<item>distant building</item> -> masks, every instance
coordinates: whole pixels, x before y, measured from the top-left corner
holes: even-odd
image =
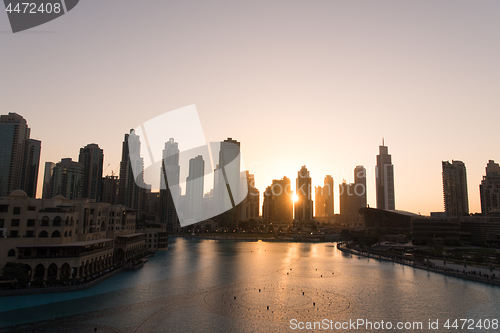
[[[354,169],[354,183],[348,183],[344,180],[342,184],[339,185],[339,201],[340,209],[339,222],[343,225],[353,227],[363,227],[363,220],[358,210],[367,206],[366,191],[366,170],[361,164]]]
[[[170,138],[168,142],[166,142],[162,154],[160,198],[160,208],[159,206],[160,223],[166,225],[166,231],[180,231],[180,224],[177,215],[177,211],[175,206],[175,202],[179,202],[180,192],[180,176],[179,153],[178,143],[174,141],[174,138]]]
[[[444,201],[445,211],[449,217],[464,216],[469,214],[468,199],[467,180],[465,164],[462,162],[453,160],[451,164],[447,161],[442,161],[442,174]]]
[[[186,179],[186,200],[187,206],[185,210],[185,214],[190,214],[189,218],[194,220],[193,223],[197,222],[201,219],[202,215],[203,202],[204,188],[204,175],[205,163],[201,154],[195,157],[189,160],[189,173]]]
[[[259,217],[260,194],[259,190],[255,186],[255,180],[254,175],[249,173],[249,171],[246,171],[247,184],[248,188],[248,195],[240,204],[239,210],[240,210],[240,221],[246,221],[252,218],[255,219]]]
[[[313,204],[311,192],[312,191],[311,182],[311,178],[306,166],[302,166],[298,173],[298,176],[296,182],[296,190],[297,200],[295,203],[295,214],[294,219],[300,222],[307,222],[313,220]]]
[[[0,115],[0,196],[5,196],[17,189],[25,191],[29,197],[35,197],[38,177],[39,164],[41,149],[41,141],[30,139],[30,130],[25,119],[21,116],[15,113],[9,113],[9,115]]]
[[[122,146],[122,157],[120,167],[118,197],[118,203],[128,208],[136,210],[138,212],[137,216],[141,216],[141,204],[144,191],[138,184],[144,185],[143,171],[135,178],[133,170],[144,170],[144,163],[142,158],[138,157],[139,155],[141,142],[139,136],[135,134],[133,130],[130,130],[130,134],[126,134]],[[131,154],[130,150],[133,150]]]
[[[272,185],[266,188],[264,195],[263,210],[263,218],[267,221],[279,224],[286,224],[291,225],[293,218],[293,193],[291,190],[291,180],[285,176],[280,180],[273,180]]]
[[[376,189],[377,207],[378,209],[395,210],[394,175],[394,168],[391,160],[391,156],[388,152],[388,147],[384,145],[383,141],[383,145],[379,147],[379,155],[377,155],[376,178]]]
[[[486,169],[486,174],[483,178],[480,185],[481,212],[483,216],[500,216],[500,166],[492,160],[489,160]]]
[[[103,162],[104,158],[103,151],[97,144],[92,143],[80,149],[79,162],[83,167],[82,190],[82,198],[94,199],[98,202],[101,202],[102,188],[102,184]]]
[[[357,165],[354,170],[354,193],[357,199],[355,200],[357,201],[356,206],[359,208],[357,209],[367,207],[367,196],[366,173],[366,168],[362,165]]]
[[[48,198],[52,198],[58,195],[60,195],[69,200],[72,200],[81,198],[82,189],[83,167],[79,162],[72,161],[72,158],[64,158],[53,167],[48,192]]]
[[[114,175],[110,176],[105,176],[102,180],[102,187],[101,202],[109,203],[110,204],[114,205],[118,204],[118,196],[119,180],[118,176],[112,176]]]
[[[322,186],[319,186],[315,187],[315,201],[314,199],[315,205],[315,211],[314,216],[317,217],[325,217],[326,213],[326,209],[325,208],[326,202],[324,194],[324,190]]]
[[[45,199],[50,199],[51,192],[50,185],[51,177],[52,179],[53,170],[56,164],[52,162],[45,162],[45,166],[43,182],[43,187],[42,198]]]
[[[325,202],[325,216],[329,219],[327,220],[332,220],[334,217],[334,183],[333,178],[331,175],[327,175],[324,180],[323,195]]]

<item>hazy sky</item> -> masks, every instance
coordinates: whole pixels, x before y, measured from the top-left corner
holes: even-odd
[[[218,141],[231,137],[240,140],[245,164],[256,177],[256,183],[261,193],[275,178],[290,177],[293,183],[301,166],[307,165],[315,185],[322,184],[325,174],[333,174],[336,190],[343,178],[352,183],[354,166],[362,163],[368,170],[368,204],[376,207],[374,165],[383,136],[395,167],[396,209],[423,213],[443,210],[441,160],[462,160],[467,166],[470,212],[480,212],[479,185],[488,159],[500,160],[498,127],[500,123],[500,1],[422,1],[332,1],[162,1],[83,0],[69,13],[53,21],[22,33],[11,34],[6,13],[0,13],[0,115],[15,111],[26,118],[34,136],[43,142],[39,180],[43,178],[44,161],[59,161],[63,156],[77,159],[80,148],[93,141],[104,149],[106,174],[118,169],[124,135],[129,129],[165,112],[196,103],[207,141]],[[335,212],[339,212],[336,192]]]

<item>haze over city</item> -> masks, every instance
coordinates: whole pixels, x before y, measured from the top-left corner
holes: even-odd
[[[87,1],[79,3],[78,10],[34,30],[14,35],[2,33],[1,57],[5,66],[0,84],[0,113],[16,112],[26,118],[33,135],[42,141],[41,167],[47,161],[57,162],[65,156],[77,160],[79,149],[90,143],[97,143],[104,151],[106,175],[118,169],[124,133],[159,114],[196,103],[207,141],[221,141],[230,136],[240,141],[245,165],[255,177],[257,188],[262,192],[274,180],[286,176],[294,181],[301,166],[306,165],[311,174],[313,186],[322,185],[324,175],[334,175],[335,209],[338,213],[338,186],[344,179],[352,183],[354,166],[363,164],[367,169],[368,205],[375,207],[375,157],[384,137],[394,164],[396,209],[427,214],[432,211],[443,211],[441,160],[463,160],[467,169],[470,213],[480,211],[479,184],[488,160],[500,161],[498,142],[494,138],[499,117],[498,107],[499,69],[497,61],[500,55],[498,20],[499,2],[433,1],[406,2],[390,1],[370,1],[348,2],[328,1],[308,2],[290,1],[238,3],[153,2],[155,6],[138,2]],[[1,15],[0,32],[9,30],[7,16]],[[39,176],[38,197],[43,189]]]

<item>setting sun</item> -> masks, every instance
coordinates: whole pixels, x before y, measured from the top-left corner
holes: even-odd
[[[298,196],[295,194],[293,194],[292,200],[294,201],[292,202],[297,202],[298,200]]]

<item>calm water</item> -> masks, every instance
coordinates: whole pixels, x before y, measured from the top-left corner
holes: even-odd
[[[139,271],[122,273],[89,290],[65,293],[0,298],[0,327],[9,332],[7,326],[25,324],[14,332],[31,332],[34,327],[39,332],[93,332],[95,327],[100,332],[251,332],[292,331],[290,321],[296,319],[297,323],[329,320],[333,323],[361,319],[377,322],[423,322],[422,332],[428,332],[428,322],[439,320],[436,332],[463,331],[499,332],[500,329],[449,330],[443,327],[446,319],[500,319],[500,288],[449,277],[392,263],[343,254],[331,243],[310,244],[199,240],[171,238],[168,252],[160,252]],[[343,332],[367,331],[363,325],[357,331],[351,327]]]

